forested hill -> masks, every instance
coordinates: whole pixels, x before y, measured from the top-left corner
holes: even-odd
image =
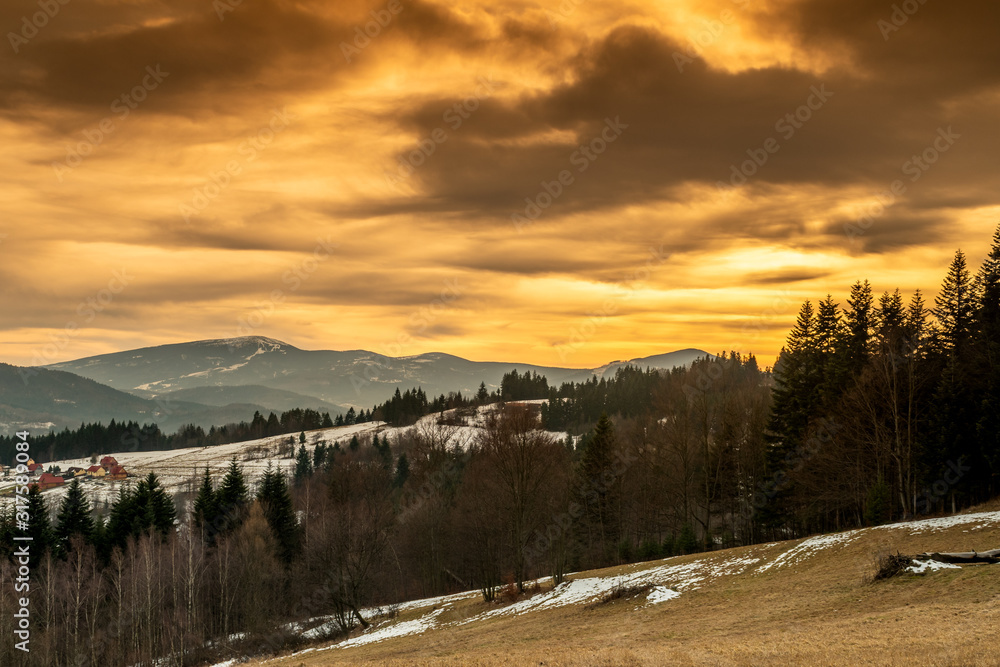
[[[368,407],[385,400],[397,389],[404,390],[419,386],[430,396],[459,392],[470,396],[483,381],[491,391],[498,389],[503,375],[515,369],[545,375],[553,385],[568,381],[583,381],[594,376],[612,375],[623,362],[614,362],[597,369],[546,367],[516,362],[477,362],[442,353],[395,357],[368,351],[303,350],[283,342],[258,335],[232,339],[210,340],[150,347],[55,364],[48,368],[72,372],[118,389],[146,396],[162,397],[176,391],[197,388],[254,385],[292,392],[337,405]],[[628,362],[635,366],[669,369],[676,366],[685,366],[708,353],[699,350],[687,349]]]

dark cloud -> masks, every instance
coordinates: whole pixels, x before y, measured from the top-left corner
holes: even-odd
[[[981,121],[997,111],[994,99],[970,103],[960,97],[994,85],[995,66],[981,80],[963,71],[961,85],[939,85],[940,61],[928,69],[918,64],[943,56],[954,65],[989,55],[979,47],[962,48],[961,20],[942,4],[925,18],[923,7],[898,36],[922,45],[895,46],[896,34],[886,43],[876,29],[876,10],[848,10],[836,30],[820,32],[821,21],[803,18],[838,13],[831,3],[801,3],[784,25],[806,42],[812,36],[832,50],[839,41],[854,45],[852,61],[838,64],[822,75],[777,67],[733,73],[712,69],[698,59],[679,72],[673,57],[682,47],[649,28],[621,26],[598,43],[583,48],[567,62],[572,83],[516,99],[488,98],[455,130],[442,125],[442,113],[458,100],[441,98],[420,101],[417,109],[399,121],[414,137],[414,148],[436,128],[445,128],[449,137],[408,177],[426,196],[418,201],[370,202],[352,206],[350,214],[379,215],[415,206],[418,210],[461,214],[504,225],[513,213],[525,214],[529,200],[545,200],[544,183],[552,183],[566,169],[574,179],[542,214],[543,219],[646,202],[677,200],[679,186],[689,182],[739,184],[754,196],[772,185],[862,186],[876,191],[898,176],[903,163],[932,144],[939,129],[961,124],[971,138],[960,147],[966,158],[950,166],[935,168],[935,180],[953,186],[968,186],[964,197],[969,206],[996,203],[982,179],[995,180],[985,167],[969,172],[969,153],[981,154],[997,140]],[[583,173],[579,147],[600,136],[609,117],[629,126]],[[781,223],[762,219],[735,231],[763,238],[788,237],[789,228],[804,225],[802,218]],[[883,247],[870,238],[867,248],[888,247],[934,240],[933,224],[925,220],[916,223],[912,234],[895,234]],[[872,55],[873,48],[901,49],[913,60],[903,75],[893,69],[893,57]],[[943,32],[916,27],[917,19],[930,21],[939,12],[949,16]],[[572,133],[575,143],[557,143],[541,138],[554,131]],[[769,138],[778,146],[774,155],[763,152]],[[815,91],[830,93],[821,107]],[[407,161],[409,149],[398,157]]]
[[[803,268],[790,268],[781,270],[752,273],[745,277],[745,282],[751,284],[769,285],[776,284],[784,284],[817,280],[825,277],[831,275],[832,271]]]

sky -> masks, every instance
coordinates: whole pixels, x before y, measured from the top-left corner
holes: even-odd
[[[869,278],[875,290],[921,290],[932,299],[957,248],[977,267],[999,219],[1000,91],[1000,4],[965,0],[700,0],[613,2],[602,0],[381,1],[249,0],[5,0],[0,6],[0,246],[2,362],[31,366],[151,345],[246,335],[268,336],[307,349],[365,349],[398,357],[438,350],[472,359],[586,367],[685,348],[755,353],[764,365],[772,364],[803,300],[832,295],[842,304],[852,283]]]

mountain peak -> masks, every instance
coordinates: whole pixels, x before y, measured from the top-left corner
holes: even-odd
[[[197,341],[190,343],[194,345],[215,346],[225,346],[231,348],[244,348],[248,347],[269,348],[272,350],[292,348],[292,346],[282,341],[264,336],[243,336],[224,339],[212,339]]]

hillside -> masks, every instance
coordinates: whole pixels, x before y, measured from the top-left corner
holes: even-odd
[[[259,385],[239,385],[237,386],[201,386],[158,394],[134,389],[131,391],[141,396],[145,395],[154,396],[164,402],[191,402],[209,406],[221,407],[234,404],[247,404],[265,406],[268,411],[285,411],[297,408],[309,408],[322,412],[328,412],[333,416],[348,412],[346,407],[324,401],[320,399],[291,391],[276,389]]]
[[[323,407],[335,410],[339,408],[315,399],[284,392],[244,390],[233,388],[224,392],[198,391],[184,392],[155,400],[117,389],[70,372],[40,368],[27,369],[0,363],[0,426],[9,432],[17,428],[26,428],[33,431],[79,427],[82,422],[135,421],[139,423],[157,423],[164,432],[171,432],[186,424],[193,423],[203,427],[250,420],[255,412],[280,411],[284,405],[294,404],[301,399],[301,407]]]
[[[877,584],[867,583],[875,554],[992,549],[1000,546],[1000,511],[994,506],[972,513],[689,556],[577,574],[553,592],[544,579],[540,593],[512,604],[486,605],[476,591],[403,604],[394,618],[377,617],[371,629],[340,643],[321,642],[284,657],[250,664],[305,666],[363,664],[389,666],[420,665],[545,665],[549,666],[742,665],[846,665],[869,664],[924,665],[996,665],[1000,639],[1000,565],[930,568],[923,574],[907,573]],[[322,618],[300,625],[306,636],[316,636],[325,629]],[[602,604],[601,600],[616,588],[636,588],[636,593]]]
[[[255,336],[165,345],[90,357],[52,365],[47,368],[71,372],[122,390],[150,396],[210,386],[254,385],[305,395],[312,400],[368,408],[387,399],[395,390],[421,386],[430,397],[458,390],[465,394],[474,393],[482,381],[491,389],[497,388],[504,374],[514,369],[520,372],[534,371],[547,377],[551,386],[570,381],[579,382],[607,372],[613,375],[614,369],[626,362],[614,362],[599,369],[579,369],[541,366],[510,362],[477,362],[442,353],[431,353],[408,357],[390,357],[362,350],[349,351],[303,350],[274,339]],[[706,353],[699,350],[684,350],[633,361],[637,365],[666,369],[687,364]]]
[[[236,456],[252,489],[269,466],[274,466],[290,475],[294,468],[294,456],[284,450],[291,438],[296,449],[299,444],[298,434],[285,434],[228,444],[155,451],[101,451],[100,456],[111,455],[126,468],[131,478],[124,483],[134,486],[138,480],[151,472],[156,474],[162,486],[173,496],[181,509],[186,495],[192,491],[206,468],[217,478],[222,477],[232,457]],[[352,437],[376,434],[396,440],[407,428],[436,429],[437,413],[424,417],[411,427],[390,427],[379,421],[307,431],[305,446],[310,455],[319,443],[324,442],[330,445],[338,441],[345,448]],[[465,426],[445,426],[438,429],[449,447],[467,448],[479,432],[482,414],[496,406],[482,406],[477,419],[471,419]],[[120,482],[81,477],[81,482],[88,497],[96,507],[101,507],[117,498]],[[0,477],[0,508],[10,502],[15,481],[13,477]],[[51,465],[59,466],[64,471],[71,467],[88,467],[91,463],[89,458],[46,461],[46,469]],[[65,485],[42,491],[50,507],[57,507],[69,487]],[[552,436],[561,441],[568,435],[562,432],[551,432]]]

